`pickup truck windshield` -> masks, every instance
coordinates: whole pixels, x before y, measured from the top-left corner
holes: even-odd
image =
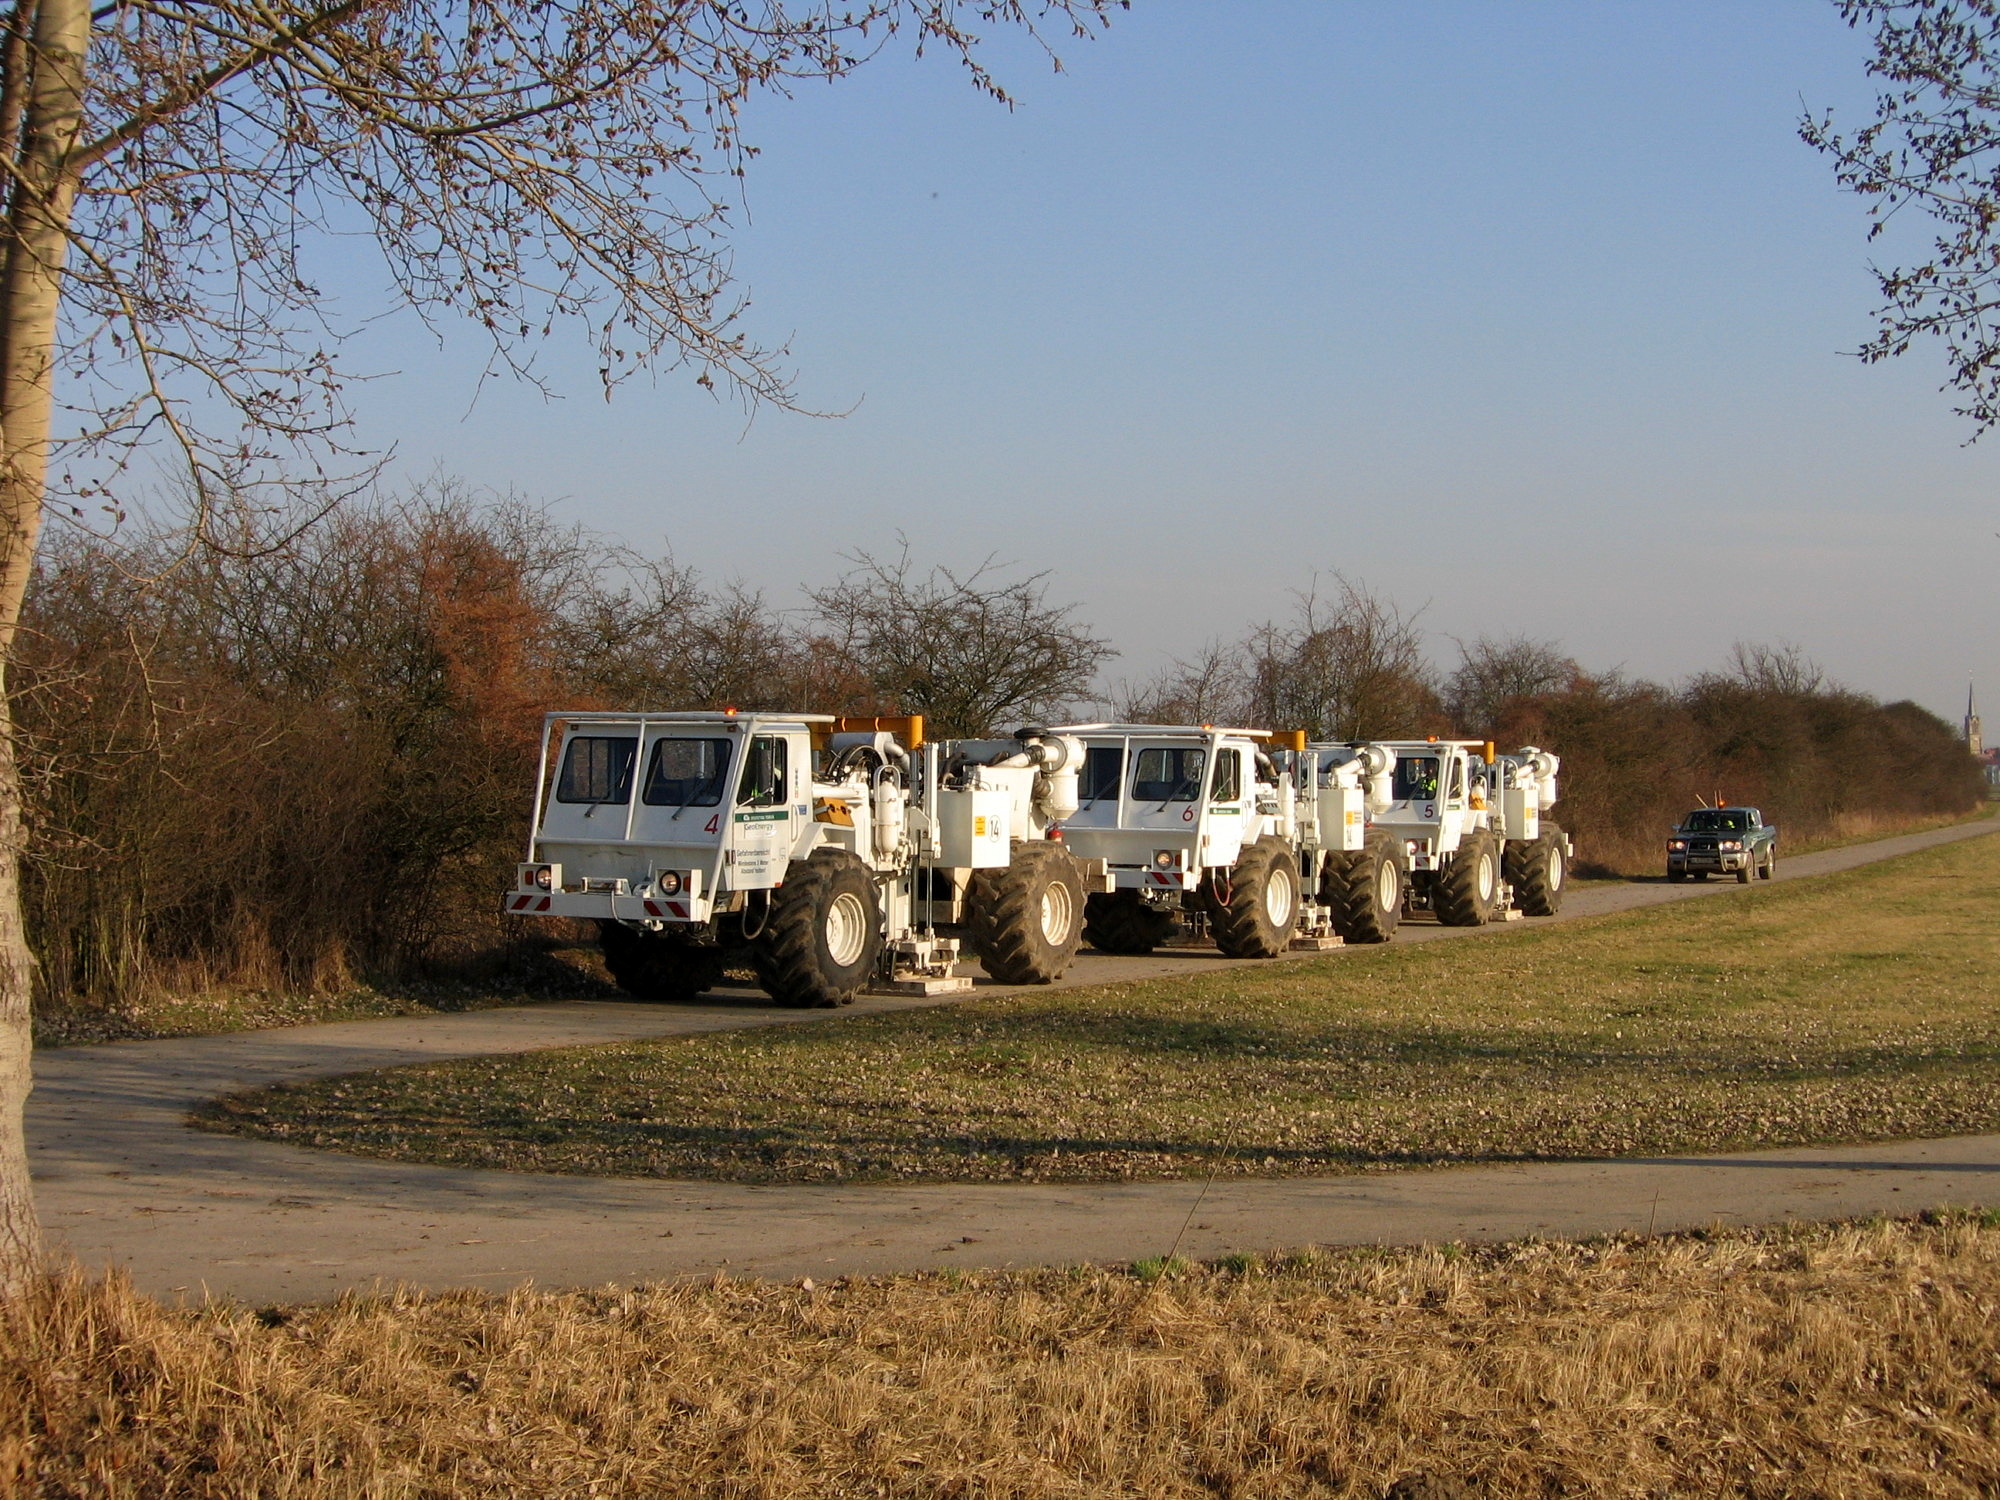
[[[1714,810],[1700,810],[1688,814],[1682,829],[1690,833],[1740,833],[1749,831],[1749,822],[1747,814]]]

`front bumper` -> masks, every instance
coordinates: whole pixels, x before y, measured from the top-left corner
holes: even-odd
[[[1734,853],[1707,853],[1669,854],[1667,862],[1668,871],[1732,873],[1754,865],[1754,853],[1746,851]]]
[[[508,915],[545,916],[636,922],[703,923],[711,919],[713,899],[707,895],[666,897],[654,895],[639,896],[626,893],[514,890],[503,899],[503,912]]]

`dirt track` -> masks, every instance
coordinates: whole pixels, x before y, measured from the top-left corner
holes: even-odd
[[[384,1279],[432,1287],[623,1282],[712,1271],[783,1276],[1129,1259],[1168,1251],[1203,1257],[1289,1245],[1569,1235],[1854,1214],[2000,1200],[2000,1136],[1696,1158],[1543,1163],[1322,1179],[1092,1186],[768,1187],[556,1177],[386,1163],[189,1130],[180,1122],[195,1101],[240,1088],[421,1060],[774,1024],[809,1024],[945,1001],[870,999],[840,1014],[778,1010],[743,994],[685,1008],[592,1002],[40,1052],[28,1124],[39,1204],[52,1239],[87,1265],[123,1264],[147,1292],[226,1295],[256,1302],[315,1299]],[[1780,880],[1832,872],[2000,829],[1982,822],[1795,858],[1780,865]],[[1561,920],[1725,893],[1735,885],[1609,885],[1572,891]],[[1232,962],[1197,950],[1143,959],[1083,956],[1065,984],[1095,984]],[[1411,926],[1396,941],[1478,938],[1499,930]],[[1342,962],[1338,951],[1295,962]]]

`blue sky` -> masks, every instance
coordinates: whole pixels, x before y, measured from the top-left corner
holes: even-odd
[[[567,400],[491,382],[472,399],[484,353],[474,336],[386,319],[350,352],[393,374],[358,392],[365,436],[396,447],[405,474],[441,470],[548,501],[560,513],[792,602],[797,583],[830,579],[853,548],[891,549],[900,530],[920,558],[967,564],[989,554],[1039,570],[1124,650],[1113,675],[1144,676],[1169,655],[1289,610],[1292,592],[1337,569],[1415,610],[1447,665],[1454,637],[1521,632],[1558,639],[1587,664],[1671,679],[1720,663],[1734,640],[1794,640],[1848,684],[1957,715],[1975,673],[2000,713],[2000,649],[1988,624],[2000,554],[2000,437],[1968,448],[1933,349],[1875,368],[1853,359],[1875,307],[1862,210],[1795,134],[1802,108],[1865,116],[1864,44],[1820,1],[1377,4],[1140,0],[1105,35],[1065,47],[1062,76],[1014,37],[987,48],[1020,102],[1011,113],[978,96],[947,61],[886,55],[851,80],[753,104],[746,218],[735,244],[754,334],[790,345],[801,398],[841,420],[739,410],[672,372],[601,398],[586,347],[550,346],[541,365]]]

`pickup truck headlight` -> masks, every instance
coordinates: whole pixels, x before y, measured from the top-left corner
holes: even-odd
[[[1719,843],[1718,848],[1725,852],[1741,852],[1744,844],[1739,840],[1724,840]]]
[[[1669,840],[1667,847],[1670,852],[1682,852],[1686,850],[1687,846],[1686,840]]]

